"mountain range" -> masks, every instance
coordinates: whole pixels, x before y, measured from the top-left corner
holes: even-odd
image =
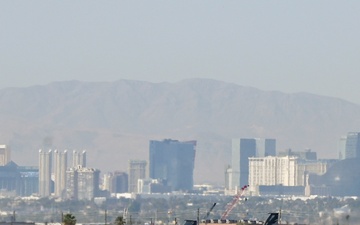
[[[295,151],[310,149],[317,152],[319,158],[338,158],[338,139],[348,132],[360,130],[360,105],[340,99],[306,93],[284,93],[276,91],[263,91],[258,89],[215,80],[203,79],[188,79],[173,83],[155,83],[131,80],[120,80],[113,82],[86,82],[74,81],[56,82],[44,85],[16,88],[5,88],[0,90],[0,121],[2,129],[0,131],[0,144],[9,145],[12,151],[12,160],[19,165],[38,165],[38,149],[79,150],[87,150],[88,166],[98,168],[103,172],[118,170],[127,171],[128,160],[133,159],[148,160],[149,140],[176,139],[181,141],[197,140],[195,167],[195,183],[208,182],[224,183],[224,169],[231,161],[231,138],[275,138],[277,142],[277,151],[283,151],[290,148]]]

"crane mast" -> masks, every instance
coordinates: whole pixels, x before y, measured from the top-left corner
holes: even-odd
[[[233,200],[229,203],[227,205],[226,209],[222,215],[221,218],[221,220],[225,220],[226,218],[236,205],[239,201],[240,199],[244,194],[246,190],[249,186],[250,185],[246,185],[242,187],[240,191],[238,191],[237,195],[234,196]]]
[[[212,211],[217,204],[218,203],[213,203],[213,204],[206,214],[203,218],[204,220],[208,219],[209,216]]]

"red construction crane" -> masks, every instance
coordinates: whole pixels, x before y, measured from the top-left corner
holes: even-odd
[[[227,207],[224,213],[222,214],[221,219],[221,220],[225,220],[228,215],[236,205],[245,192],[246,190],[249,186],[250,185],[246,185],[242,187],[240,191],[238,191],[237,195],[235,195],[233,199],[229,204],[228,202]]]

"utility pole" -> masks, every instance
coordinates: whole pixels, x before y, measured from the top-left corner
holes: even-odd
[[[107,224],[107,210],[105,210],[105,225]]]
[[[156,210],[155,213],[155,219],[154,224],[156,225],[157,223],[158,210]]]
[[[197,212],[197,225],[199,225],[200,219],[200,210],[198,207]]]
[[[128,214],[128,212],[127,208],[124,208],[123,215],[124,220],[125,218],[125,224],[128,224],[128,218],[127,220]]]
[[[280,207],[279,214],[279,224],[281,224],[281,214],[282,212]]]

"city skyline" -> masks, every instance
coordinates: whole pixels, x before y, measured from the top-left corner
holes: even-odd
[[[246,166],[245,173],[248,174],[247,163],[243,162],[239,164],[236,158],[244,159],[241,155],[242,149],[246,149],[247,157],[257,157],[278,156],[282,157],[287,155],[305,158],[309,160],[317,160],[317,153],[307,149],[302,152],[295,152],[290,149],[280,152],[276,152],[276,139],[262,138],[240,138],[236,139],[232,139],[232,150],[233,154],[228,172],[230,177],[224,178],[229,180],[230,184],[229,188],[232,189],[236,186],[239,187],[246,183],[247,178],[240,182],[241,178],[240,174],[243,170],[240,165]],[[65,181],[64,172],[67,168],[71,168],[67,166],[68,157],[67,150],[62,151],[54,150],[39,150],[39,194],[48,195],[50,186],[48,177],[50,173],[50,182],[55,180],[54,192],[55,196],[60,196],[64,189]],[[350,132],[345,136],[341,136],[339,140],[339,158],[334,158],[339,160],[359,157],[356,153],[359,149],[359,140],[360,132]],[[138,178],[133,178],[132,187],[133,191],[137,189],[137,179],[153,178],[162,180],[166,177],[158,177],[151,175],[154,165],[154,156],[149,158],[149,161],[145,160],[135,159],[129,161],[128,172],[132,170],[138,170],[132,165],[140,165],[139,175],[134,175]],[[86,150],[78,151],[73,149],[72,154],[72,167],[75,168],[86,168]],[[180,142],[176,140],[168,139],[161,141],[150,140],[150,152],[157,148],[154,144],[162,142],[191,144],[196,143],[196,141],[188,141]],[[119,173],[122,174],[125,172],[116,170],[110,172],[115,174]],[[348,152],[345,156],[341,156],[343,152]],[[165,156],[164,152],[159,155]],[[2,151],[4,156],[6,151]],[[149,172],[147,166],[149,162]],[[238,167],[241,169],[233,169]],[[40,167],[43,170],[40,172]],[[44,185],[48,183],[47,187]],[[115,180],[111,182],[117,182]],[[5,150],[5,145],[3,145]]]
[[[53,193],[54,197],[65,199],[84,199],[91,200],[98,195],[99,189],[99,178],[100,170],[86,167],[86,150],[79,152],[77,150],[73,150],[72,155],[72,166],[68,166],[68,150],[60,151],[58,149],[45,151],[40,149],[39,151],[38,172],[39,176],[38,180],[39,186],[38,194],[42,197],[50,197]]]
[[[282,192],[308,196],[312,193],[343,195],[347,192],[337,188],[338,184],[328,184],[325,190],[321,183],[328,182],[335,179],[346,180],[349,184],[354,181],[338,174],[345,172],[341,169],[349,161],[359,160],[358,149],[360,132],[348,132],[346,140],[345,149],[339,147],[339,153],[347,152],[345,159],[341,159],[341,153],[338,159],[317,159],[317,153],[307,149],[303,151],[293,151],[289,149],[282,152],[276,150],[276,139],[262,138],[240,138],[232,139],[232,159],[231,166],[226,169],[224,178],[225,194],[235,193],[242,187],[250,185],[249,191],[253,194]],[[117,171],[103,174],[102,190],[112,194],[131,193],[146,194],[176,192],[192,192],[194,187],[193,172],[194,174],[195,151],[197,144],[197,140],[181,141],[170,139],[164,139],[161,141],[149,140],[149,161],[135,159],[128,161],[128,174],[123,171]],[[72,166],[67,167],[67,150],[62,151],[56,150],[39,151],[38,182],[38,194],[42,197],[48,197],[52,196],[63,199],[91,200],[100,195],[100,177],[101,169],[97,169],[86,167],[86,150],[80,151],[73,150]],[[8,170],[11,178],[0,177],[1,184],[7,187],[15,188],[17,193],[22,195],[34,189],[32,172],[36,168],[24,167],[18,167],[10,158],[10,162],[2,167],[2,174]],[[20,181],[29,183],[29,187],[17,186]],[[357,193],[355,188],[347,190],[353,193]],[[22,173],[30,178],[18,176]],[[344,142],[343,135],[339,142]],[[6,156],[6,150],[1,153]]]
[[[277,148],[281,150],[289,148],[298,149],[310,148],[316,150],[320,157],[338,157],[336,138],[350,131],[356,131],[360,120],[360,107],[340,100],[304,94],[291,95],[275,92],[267,92],[211,80],[195,79],[172,84],[167,83],[157,84],[138,81],[130,81],[122,80],[118,82],[105,83],[61,82],[43,87],[35,87],[1,91],[0,103],[4,110],[0,118],[5,127],[0,133],[0,141],[17,147],[11,152],[20,164],[34,165],[35,155],[30,153],[29,149],[67,149],[86,149],[97,157],[88,159],[90,164],[99,167],[104,164],[104,171],[115,171],[116,159],[113,154],[125,159],[136,158],[146,159],[147,140],[169,137],[182,140],[195,139],[207,145],[198,145],[200,158],[213,161],[216,153],[221,161],[228,161],[230,153],[229,139],[239,136],[246,137],[275,137],[279,140]],[[196,172],[195,179],[206,177]],[[200,167],[205,168],[205,163],[197,162]],[[24,123],[28,129],[22,129]],[[120,170],[127,170],[124,165]],[[34,100],[38,104],[31,104]],[[317,106],[326,106],[326,110],[322,107]],[[16,105],[10,103],[16,101]]]
[[[83,224],[140,224],[149,225],[191,223],[196,225],[253,223],[260,224],[360,224],[360,110],[359,72],[360,44],[360,1],[216,1],[107,1],[81,0],[77,1],[0,1],[0,125],[0,185],[1,221],[9,225],[23,221],[29,225],[70,223]]]

